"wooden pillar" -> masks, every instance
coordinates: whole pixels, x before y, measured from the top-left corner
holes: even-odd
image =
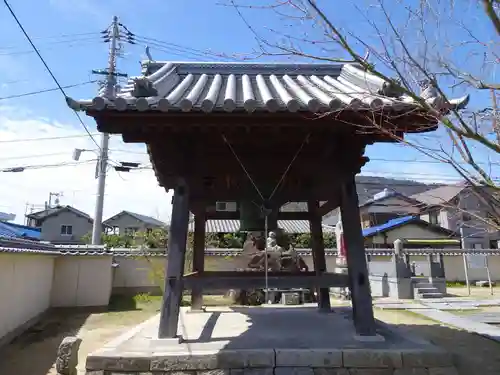
[[[189,217],[189,197],[188,188],[184,182],[180,182],[174,190],[173,202],[168,244],[167,269],[166,273],[164,293],[158,334],[159,338],[173,338],[177,336],[177,328],[181,301],[183,290],[183,281],[182,279],[184,271]]]
[[[317,275],[324,273],[327,270],[326,265],[325,251],[322,227],[322,217],[317,212],[319,206],[317,201],[309,201],[308,206],[311,237],[312,255],[313,259],[314,269]],[[330,311],[331,309],[329,292],[329,288],[318,288],[318,308],[322,311]]]
[[[371,336],[376,335],[375,325],[367,264],[365,254],[364,237],[363,239],[356,186],[354,176],[352,176],[342,184],[341,195],[341,215],[346,251],[347,264],[352,303],[353,317],[355,327],[358,334],[364,336]]]
[[[205,248],[205,226],[206,224],[205,207],[198,209],[195,215],[194,226],[193,257],[192,270],[193,272],[204,273]],[[196,311],[201,311],[203,306],[203,296],[202,289],[197,285],[193,287],[191,297],[191,310]]]

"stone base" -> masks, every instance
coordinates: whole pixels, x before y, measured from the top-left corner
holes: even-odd
[[[330,294],[335,298],[342,300],[350,300],[350,292],[348,287],[334,287],[330,288]],[[343,274],[347,274],[348,272],[347,268],[342,262],[338,262],[337,266],[334,271],[336,273]]]
[[[357,341],[348,309],[341,308],[330,314],[320,314],[315,307],[304,307],[276,308],[242,307],[210,309],[206,314],[189,314],[183,308],[179,322],[179,331],[183,337],[180,343],[156,339],[159,317],[145,323],[130,333],[126,333],[98,351],[89,355],[86,362],[87,375],[182,375],[251,375],[263,374],[286,375],[325,375],[329,374],[342,375],[456,375],[451,355],[420,339],[412,339],[402,335],[386,325],[381,324],[377,333],[384,341]]]

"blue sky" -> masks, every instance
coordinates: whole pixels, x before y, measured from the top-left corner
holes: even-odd
[[[285,35],[292,36],[306,52],[323,56],[345,58],[346,54],[328,44],[313,44],[297,41],[305,37],[317,40],[322,38],[321,28],[306,21],[287,18],[270,9],[255,9],[242,8],[243,20],[228,0],[187,0],[179,1],[151,0],[147,2],[107,0],[40,0],[36,1],[11,1],[12,7],[62,85],[70,85],[94,79],[90,70],[106,68],[108,46],[101,41],[96,33],[106,28],[114,15],[138,37],[148,37],[194,49],[230,55],[249,54],[258,48],[254,32],[272,43],[286,41]],[[0,97],[51,88],[55,85],[35,54],[26,52],[32,50],[3,4],[0,7]],[[22,129],[23,137],[41,137],[44,133],[53,134],[54,126],[61,131],[82,134],[82,130],[59,91],[10,100],[0,100],[0,113],[8,113],[10,121],[18,120],[20,125],[33,118],[53,127],[37,126],[35,122]],[[408,160],[430,160],[421,154],[407,147],[383,144],[370,147],[368,154],[373,160],[365,169],[367,174],[377,173],[424,180],[453,181],[454,172],[437,163],[386,162],[387,159]],[[336,26],[348,33],[352,32],[375,47],[380,47],[380,40],[375,34],[370,21],[384,26],[380,9],[367,1],[339,1],[323,0],[318,2]],[[472,27],[481,40],[488,40],[493,30],[486,22],[480,22],[481,12],[472,2],[464,0],[454,14],[462,14],[461,19]],[[138,61],[144,56],[144,46],[126,45],[124,57],[119,62],[119,69],[132,75],[140,74]],[[481,71],[481,58],[472,47],[448,53],[457,61],[467,60],[471,70],[495,79],[495,72],[491,70]],[[415,25],[407,20],[405,8],[389,7],[394,21],[399,25],[408,24],[404,31],[411,48],[420,49],[420,45],[414,41]],[[151,45],[153,57],[158,60],[191,60],[200,57],[169,50],[167,46],[159,50]],[[459,41],[467,37],[465,31],[450,23],[438,29],[430,23],[426,27],[429,32],[443,36],[452,36]],[[96,92],[96,84],[91,84],[66,90],[73,98],[92,98]],[[425,145],[451,147],[441,131],[419,138]],[[488,95],[474,91],[470,107],[480,107],[488,104]],[[18,143],[15,149],[20,156],[34,154],[33,145]],[[298,61],[295,56],[262,57],[258,60]],[[274,1],[255,0],[235,3],[259,7]],[[0,168],[12,166],[19,162],[0,156]],[[137,151],[139,156],[143,150],[142,146],[120,145],[116,148]],[[433,48],[448,48],[444,41],[433,43]],[[96,128],[91,118],[83,118],[89,128]],[[464,91],[459,88],[452,91],[453,95],[461,95]],[[5,207],[11,207],[8,203],[0,202],[0,211]],[[351,38],[353,45],[362,51],[355,39]],[[482,159],[486,160],[486,153],[478,149]],[[404,3],[413,6],[418,0],[411,0]],[[80,36],[62,37],[62,35],[86,34]],[[70,140],[64,143],[67,148],[73,145]],[[37,146],[38,153],[43,153],[41,146]],[[35,198],[46,194],[47,188]],[[135,154],[127,153],[128,160]],[[385,2],[399,4],[398,0]],[[208,56],[203,60],[214,60]]]

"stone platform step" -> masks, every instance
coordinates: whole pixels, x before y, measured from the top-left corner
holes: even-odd
[[[391,375],[414,374],[442,374],[457,375],[452,355],[417,337],[413,337],[396,326],[379,323],[377,331],[382,340],[373,341],[358,337],[354,328],[350,309],[339,307],[330,313],[319,312],[316,307],[284,307],[278,308],[224,307],[210,309],[203,313],[189,313],[182,307],[178,330],[183,340],[158,339],[159,316],[149,320],[122,335],[87,357],[86,364],[87,375],[99,375],[103,374],[124,375],[161,374],[168,375],[181,374],[198,375],[219,374],[306,375],[329,374],[378,374]]]
[[[416,299],[431,299],[442,298],[444,297],[443,293],[438,292],[434,292],[432,293],[417,293],[416,295]]]
[[[432,283],[428,282],[417,282],[414,287],[417,288],[435,288],[435,287]]]

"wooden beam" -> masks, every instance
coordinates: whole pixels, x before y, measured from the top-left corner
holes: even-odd
[[[368,336],[376,335],[376,329],[373,311],[367,264],[358,203],[358,199],[354,175],[344,182],[341,189],[342,193],[341,202],[341,216],[345,242],[349,281],[349,286],[351,291],[353,318],[356,330],[359,335]]]
[[[238,211],[234,212],[222,212],[207,212],[205,215],[206,220],[240,220],[240,214]],[[308,212],[279,212],[277,216],[278,220],[309,220],[309,216]]]
[[[189,217],[189,196],[188,187],[182,180],[174,190],[171,222],[168,241],[168,255],[167,270],[165,280],[165,286],[158,334],[159,338],[173,338],[177,336],[177,330],[180,307],[183,291],[183,277],[185,262],[186,247]]]
[[[267,128],[271,131],[276,131],[276,127],[285,128],[302,128],[308,131],[325,128],[334,131],[344,131],[352,129],[354,123],[362,127],[362,136],[368,137],[372,132],[374,137],[384,137],[384,133],[379,128],[383,127],[391,131],[422,132],[431,131],[437,129],[437,120],[424,111],[415,111],[402,115],[401,111],[387,110],[375,111],[368,109],[366,110],[348,110],[320,115],[306,112],[298,113],[257,113],[249,114],[245,112],[225,113],[175,112],[145,111],[147,112],[127,111],[122,112],[109,110],[103,111],[88,110],[87,114],[95,118],[99,131],[113,132],[112,128],[119,129],[116,133],[121,133],[128,129],[144,128],[146,124],[157,129],[171,127],[176,127],[179,131],[186,132],[195,130],[202,131],[204,127],[211,127],[216,131],[224,130],[234,132],[238,128],[247,129],[251,131],[256,128]]]
[[[264,272],[215,271],[206,271],[202,274],[192,274],[184,276],[184,284],[187,290],[200,286],[204,289],[213,289],[230,288],[241,289],[264,288],[266,285]],[[270,288],[308,288],[321,287],[325,288],[332,287],[344,287],[348,285],[348,276],[335,273],[324,273],[317,275],[313,272],[288,273],[284,272],[270,272],[268,275],[268,284]]]
[[[192,272],[203,273],[204,271],[204,263],[205,255],[204,257],[205,247],[205,215],[200,211],[199,213],[195,215],[194,224],[193,258],[192,263]],[[191,298],[191,310],[196,311],[201,311],[203,307],[203,297],[202,288],[194,287],[192,291]],[[201,211],[202,210],[201,206],[197,208]]]
[[[340,203],[340,199],[338,198],[336,199],[330,199],[322,204],[317,210],[318,215],[322,217],[338,207],[339,207]]]
[[[311,237],[312,253],[314,268],[316,275],[320,276],[327,271],[323,235],[321,219],[323,218],[317,214],[318,206],[318,201],[308,201],[308,206]],[[330,303],[329,288],[318,288],[318,308],[322,311],[330,311],[331,309]]]

